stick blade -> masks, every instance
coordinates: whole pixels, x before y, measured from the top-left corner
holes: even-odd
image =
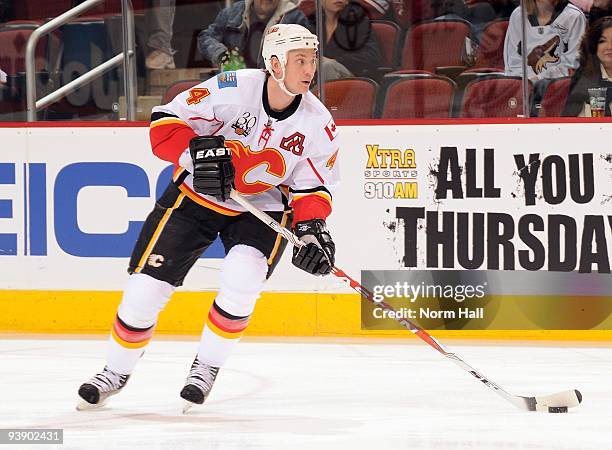
[[[582,401],[582,394],[577,390],[568,390],[548,395],[532,397],[521,397],[525,403],[524,409],[531,411],[535,411],[551,413],[560,413],[567,412],[568,408],[577,407]]]

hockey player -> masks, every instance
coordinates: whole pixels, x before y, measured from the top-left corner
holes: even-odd
[[[280,257],[285,245],[281,237],[228,197],[232,187],[284,225],[289,227],[292,213],[294,231],[306,245],[293,251],[293,264],[314,275],[327,275],[334,263],[335,247],[324,221],[331,211],[332,194],[338,182],[336,128],[329,112],[309,90],[316,68],[317,37],[300,25],[288,24],[273,26],[265,37],[262,50],[266,70],[250,69],[222,73],[177,96],[171,103],[153,108],[150,130],[151,145],[155,155],[176,165],[172,181],[147,218],[134,249],[129,265],[130,276],[113,325],[104,369],[80,387],[81,409],[100,406],[109,397],[123,388],[152,336],[158,315],[204,250],[219,236],[226,250],[220,278],[220,288],[208,315],[197,353],[180,396],[187,401],[186,408],[205,401],[219,372],[247,326],[257,299]]]

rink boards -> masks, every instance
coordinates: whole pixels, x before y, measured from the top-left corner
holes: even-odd
[[[497,273],[529,271],[532,285],[538,285],[538,273],[556,274],[572,282],[551,290],[550,295],[576,303],[576,298],[610,300],[609,282],[594,291],[584,288],[586,276],[609,277],[612,248],[612,151],[606,143],[612,142],[612,123],[509,123],[432,124],[389,125],[340,124],[338,163],[344,180],[334,199],[334,213],[329,222],[338,250],[337,265],[359,280],[361,270],[487,270]],[[71,123],[67,126],[0,127],[0,282],[0,331],[107,332],[127,276],[127,260],[142,222],[169,178],[172,168],[151,155],[146,124],[89,126]],[[398,330],[362,330],[359,297],[335,278],[313,278],[291,267],[287,252],[258,304],[249,332],[253,335],[301,336],[352,335],[406,335]],[[198,334],[217,286],[223,248],[216,243],[196,264],[185,283],[159,319],[158,332]],[[609,339],[610,310],[603,307],[588,331],[547,331],[524,325],[521,330],[447,331],[437,333],[482,337]],[[494,293],[509,299],[547,294],[540,291],[518,290]]]

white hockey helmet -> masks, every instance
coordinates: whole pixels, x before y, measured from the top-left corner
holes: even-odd
[[[262,50],[262,54],[266,69],[287,94],[295,96],[296,94],[289,92],[284,85],[285,67],[287,60],[287,55],[289,51],[299,49],[311,49],[318,50],[318,38],[306,28],[297,24],[278,24],[271,27],[264,38]],[[282,75],[280,79],[276,78],[272,70],[272,65],[271,61],[273,56],[277,56],[282,68]]]

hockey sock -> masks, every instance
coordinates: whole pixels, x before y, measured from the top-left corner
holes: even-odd
[[[116,373],[125,374],[131,374],[137,362],[144,352],[144,347],[149,343],[154,331],[154,325],[147,328],[139,328],[133,327],[127,324],[117,315],[112,329],[107,352],[107,366]]]
[[[221,273],[219,292],[208,314],[208,319],[203,331],[197,357],[200,361],[215,367],[222,367],[240,339],[248,324],[250,316],[264,284],[267,268],[267,262],[265,256],[258,250],[252,247],[244,245],[238,245],[231,248],[224,261]]]
[[[142,355],[153,334],[158,315],[170,298],[174,290],[174,286],[144,274],[133,274],[129,278],[110,336],[107,353],[107,367],[114,372],[122,374],[131,374],[138,361]]]
[[[250,316],[234,316],[228,313],[221,308],[214,302],[209,312],[207,321],[202,334],[202,338],[198,354],[199,360],[215,367],[221,367],[232,352],[234,348],[238,343],[242,335],[248,324]]]

